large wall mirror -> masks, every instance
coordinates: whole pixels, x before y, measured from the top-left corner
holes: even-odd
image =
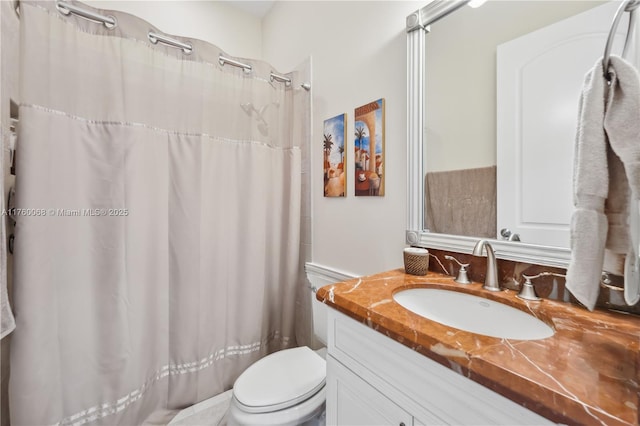
[[[571,187],[573,146],[578,102],[584,76],[602,54],[611,23],[619,2],[591,1],[512,1],[490,0],[478,8],[467,7],[466,1],[434,1],[407,18],[408,44],[409,187],[407,243],[468,253],[479,238],[492,239],[498,258],[566,267],[570,258],[568,228],[572,207]],[[625,21],[618,26],[613,52],[619,54],[627,29]]]

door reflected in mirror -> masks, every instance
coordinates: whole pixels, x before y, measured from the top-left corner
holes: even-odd
[[[608,33],[618,2],[586,1],[503,1],[493,0],[476,9],[465,7],[431,25],[431,31],[426,37],[425,107],[424,186],[425,227],[430,232],[507,240],[547,246],[569,247],[568,229],[572,211],[572,184],[573,150],[579,97],[585,75],[602,55]],[[619,54],[626,30],[626,23],[621,23],[613,51]]]

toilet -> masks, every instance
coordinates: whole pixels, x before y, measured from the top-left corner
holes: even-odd
[[[278,351],[260,359],[243,372],[234,383],[233,394],[228,414],[228,425],[234,425],[325,426],[325,407],[326,393],[325,389],[326,365],[324,357],[327,349],[315,351],[305,346]],[[314,330],[314,339],[321,344],[326,344],[326,306],[315,299],[315,293],[310,292],[312,297],[312,303]]]

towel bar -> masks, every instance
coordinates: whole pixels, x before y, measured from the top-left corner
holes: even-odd
[[[622,3],[616,12],[606,43],[603,58],[603,70],[605,78],[610,82],[610,75],[608,71],[610,62],[611,49],[617,28],[624,12],[630,12],[629,23],[625,40],[622,56],[626,56],[627,50],[631,43],[631,39],[633,34],[636,16],[636,10],[640,5],[640,0],[627,0],[623,3]]]
[[[624,288],[611,285],[611,280],[608,273],[603,271],[602,278],[600,283],[600,287],[615,291],[620,291],[620,292],[624,291]]]

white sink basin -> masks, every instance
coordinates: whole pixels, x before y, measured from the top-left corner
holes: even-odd
[[[529,314],[501,303],[464,293],[439,289],[427,288],[416,288],[399,291],[393,295],[394,300],[405,308],[423,317],[457,329],[492,337],[522,340],[535,340],[547,338],[554,334],[554,330],[542,321]]]

